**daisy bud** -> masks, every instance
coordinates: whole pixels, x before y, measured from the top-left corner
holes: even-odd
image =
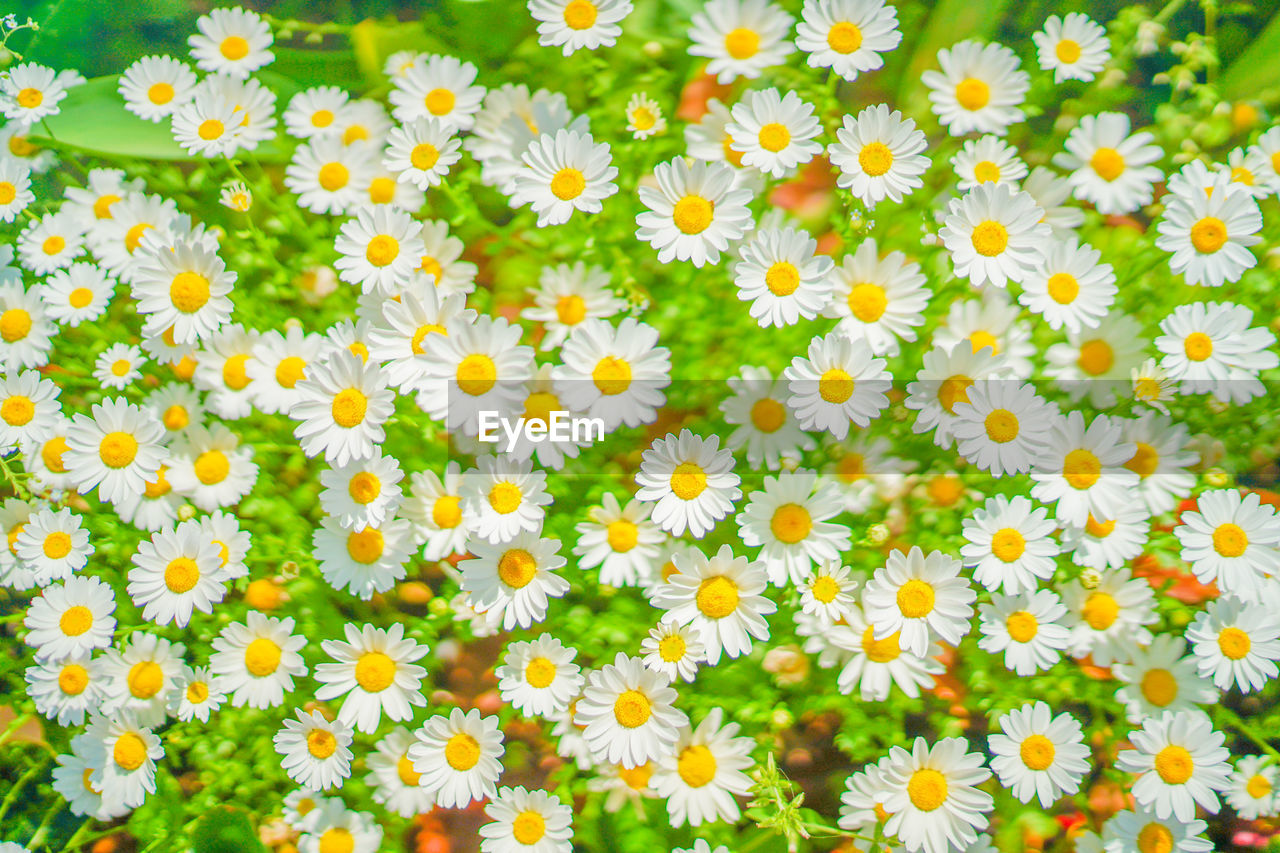
[[[1097,587],[1101,581],[1101,572],[1096,569],[1089,568],[1083,570],[1079,579],[1082,586],[1086,589],[1093,589]]]
[[[197,511],[193,505],[189,504],[185,504],[178,509],[178,516],[179,520],[184,521],[190,520],[196,515]]]
[[[881,523],[877,523],[872,525],[867,529],[866,538],[871,544],[877,546],[885,544],[890,538],[891,532],[886,524]]]

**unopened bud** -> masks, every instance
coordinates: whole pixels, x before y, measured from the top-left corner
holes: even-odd
[[[1094,589],[1100,584],[1102,577],[1100,570],[1092,568],[1086,568],[1081,572],[1080,579],[1081,585],[1086,589]]]
[[[873,545],[882,545],[888,542],[891,535],[891,531],[887,525],[882,523],[876,523],[868,527],[866,537]]]

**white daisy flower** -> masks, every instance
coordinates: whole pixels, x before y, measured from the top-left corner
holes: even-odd
[[[649,209],[637,215],[637,239],[648,242],[657,250],[659,263],[668,263],[672,260],[691,261],[695,267],[718,263],[722,252],[752,228],[753,220],[747,205],[753,195],[749,189],[735,188],[734,168],[722,163],[706,163],[698,161],[689,166],[681,157],[655,166],[654,177],[658,187],[641,185],[638,190],[641,202]]]
[[[146,318],[145,333],[152,336],[167,332],[176,344],[192,344],[208,338],[231,317],[232,305],[229,295],[237,282],[237,273],[227,269],[225,262],[214,252],[197,241],[178,239],[153,252],[149,251],[136,257],[137,271],[133,291],[139,313]]]
[[[45,275],[59,269],[64,269],[85,252],[85,237],[81,225],[69,211],[44,215],[32,220],[19,234],[16,242],[19,260],[25,269],[38,275]]]
[[[1016,187],[1027,174],[1027,167],[1018,155],[1017,149],[995,136],[989,135],[967,141],[951,161],[959,180],[956,188],[964,192],[981,184],[1005,184]]]
[[[184,722],[189,722],[194,719],[207,724],[212,713],[220,708],[227,698],[219,681],[214,679],[207,668],[198,668],[184,667],[181,675],[175,681],[175,688],[170,694],[167,710],[169,714]]]
[[[1227,802],[1242,819],[1249,820],[1272,816],[1276,808],[1277,791],[1280,787],[1280,769],[1265,756],[1249,755],[1238,758],[1225,795]]]
[[[559,798],[540,790],[530,791],[521,786],[516,788],[502,787],[485,807],[485,814],[492,820],[478,828],[481,853],[570,853],[573,848],[571,841],[572,835],[573,809],[568,805],[562,804]],[[571,0],[570,6],[576,2],[591,7],[591,0]],[[558,2],[562,0],[540,0],[547,3]]]
[[[960,549],[966,567],[973,569],[973,578],[991,592],[998,590],[1011,594],[1035,590],[1041,580],[1052,578],[1056,565],[1054,559],[1059,552],[1058,544],[1051,538],[1057,526],[1048,517],[1047,510],[1022,496],[995,495],[963,523],[963,535],[966,542]]]
[[[595,759],[633,768],[649,761],[657,761],[674,749],[681,729],[688,724],[687,716],[672,706],[677,696],[667,676],[645,668],[640,660],[618,652],[613,662],[589,673],[582,697],[573,705],[573,723],[584,728],[583,735]]]
[[[282,767],[292,780],[309,789],[322,791],[340,787],[350,774],[353,755],[350,746],[353,738],[351,727],[340,720],[328,721],[318,710],[308,713],[296,707],[297,720],[285,719],[282,728],[272,737],[276,752],[282,756]]]
[[[695,729],[686,724],[672,751],[659,760],[651,782],[660,797],[666,799],[671,826],[696,826],[715,821],[735,822],[741,813],[734,796],[746,796],[752,785],[751,779],[744,771],[753,765],[750,753],[754,743],[751,738],[737,736],[740,728],[736,722],[723,723],[723,708],[713,708]]]
[[[1195,711],[1197,706],[1215,702],[1219,695],[1209,681],[1197,674],[1197,661],[1190,655],[1184,656],[1186,643],[1182,638],[1159,633],[1148,646],[1131,645],[1126,651],[1127,663],[1115,663],[1112,669],[1114,676],[1124,685],[1117,690],[1116,699],[1124,704],[1129,722],[1136,724],[1151,716],[1159,716],[1162,712]]]
[[[1062,537],[1063,553],[1071,552],[1073,564],[1086,567],[1120,568],[1142,553],[1149,538],[1151,523],[1151,514],[1147,507],[1130,503],[1108,519],[1100,519],[1090,515],[1083,526],[1064,526]]]
[[[502,613],[504,629],[526,628],[545,619],[550,597],[562,597],[569,589],[569,582],[553,572],[566,564],[566,558],[558,554],[560,540],[539,537],[537,533],[525,531],[496,545],[477,539],[468,543],[468,550],[475,558],[459,563],[461,589],[470,595],[470,603],[477,611]]]
[[[1108,853],[1115,851],[1134,851],[1140,853],[1144,847],[1157,850],[1166,849],[1172,853],[1207,853],[1213,849],[1212,841],[1201,837],[1207,827],[1205,821],[1196,819],[1187,821],[1159,818],[1151,810],[1139,807],[1118,812],[1105,824],[1103,837],[1107,840],[1104,848],[1100,842],[1098,850]]]
[[[1200,676],[1212,676],[1215,686],[1222,690],[1236,688],[1245,693],[1261,690],[1278,673],[1277,662],[1280,658],[1280,619],[1264,604],[1226,597],[1208,602],[1204,610],[1196,614],[1194,622],[1186,630],[1186,637],[1190,641]]]
[[[587,319],[577,325],[563,346],[560,355],[563,364],[553,368],[554,385],[557,396],[567,408],[603,422],[606,433],[622,425],[633,427],[653,422],[657,417],[657,411],[666,401],[664,390],[670,383],[670,350],[657,345],[660,336],[655,328],[628,316],[615,328],[605,320]]]
[[[864,587],[862,603],[867,621],[873,626],[876,639],[883,639],[898,632],[903,650],[922,657],[928,649],[930,638],[935,637],[953,646],[957,645],[968,631],[976,595],[967,581],[958,574],[962,563],[935,550],[926,555],[914,545],[907,554],[895,550],[889,556],[885,566],[878,568]]]
[[[393,106],[393,114],[398,121],[407,124],[422,118],[435,118],[452,129],[459,131],[470,130],[485,93],[484,87],[474,84],[478,71],[475,65],[447,55],[429,55],[419,59],[402,75],[393,79],[388,99]]]
[[[869,238],[860,243],[854,254],[846,255],[831,277],[834,285],[824,316],[841,318],[836,330],[854,341],[864,339],[876,356],[897,355],[900,341],[913,342],[917,339],[914,327],[924,324],[923,312],[931,292],[925,287],[926,279],[917,263],[908,262],[903,252],[893,251],[880,258],[876,240]]]
[[[659,547],[667,537],[650,518],[650,507],[636,499],[629,500],[624,508],[612,493],[604,493],[600,506],[592,507],[588,512],[589,521],[577,524],[574,528],[579,538],[572,551],[579,556],[578,565],[581,570],[599,566],[599,583],[619,587],[637,585],[649,572],[660,552]]]
[[[1071,632],[1059,622],[1068,613],[1057,594],[1049,590],[1037,590],[1014,595],[993,594],[990,604],[979,604],[980,630],[979,648],[992,655],[1002,653],[1004,666],[1021,678],[1030,677],[1040,671],[1051,669],[1060,659],[1070,642]]]
[[[959,454],[981,469],[989,471],[996,477],[1028,472],[1047,444],[1055,412],[1053,407],[1036,394],[1033,385],[1005,379],[983,378],[975,381],[964,390],[965,399],[954,404],[955,419],[950,426]]]
[[[1054,716],[1048,704],[1038,701],[1026,704],[999,717],[996,722],[1002,733],[988,736],[988,746],[994,754],[991,765],[1002,785],[1010,790],[1020,802],[1029,803],[1034,795],[1044,809],[1050,808],[1060,797],[1073,795],[1090,769],[1091,748],[1084,743],[1084,735],[1079,722],[1067,712]]]
[[[1110,520],[1129,504],[1138,482],[1138,475],[1124,466],[1136,453],[1136,445],[1123,441],[1121,424],[1105,416],[1098,416],[1086,426],[1082,412],[1072,411],[1063,416],[1056,417],[1043,449],[1034,463],[1031,474],[1035,484],[1031,490],[1032,497],[1046,504],[1056,504],[1056,516],[1061,523],[1077,526],[1084,525],[1090,516]]]
[[[60,417],[61,407],[57,398],[62,389],[36,371],[8,372],[0,378],[0,450],[7,452],[16,446],[27,447],[41,444],[51,436]]]
[[[283,334],[275,329],[266,330],[256,341],[250,358],[245,363],[245,370],[254,398],[254,407],[268,414],[288,414],[300,398],[298,383],[306,378],[310,365],[325,356],[330,345],[323,336],[315,333],[306,333],[300,325],[288,325]]]
[[[1068,615],[1064,622],[1071,630],[1071,655],[1079,659],[1090,655],[1095,665],[1104,667],[1127,657],[1127,649],[1133,645],[1143,646],[1151,642],[1153,633],[1145,627],[1157,621],[1153,591],[1146,579],[1133,577],[1127,568],[1103,571],[1086,587],[1079,577],[1061,588],[1064,603],[1068,609]]]
[[[461,429],[467,436],[477,436],[480,430],[479,415],[480,411],[494,411],[508,415],[521,411],[525,396],[525,384],[533,374],[533,348],[519,344],[522,330],[503,317],[482,316],[475,319],[464,313],[451,318],[444,335],[428,335],[425,340],[427,378],[448,382],[443,397],[443,413],[437,408],[430,413],[434,417],[446,417],[449,430]]]
[[[142,376],[139,368],[146,363],[141,350],[137,347],[121,343],[116,343],[107,348],[95,358],[93,375],[103,386],[116,390],[122,390]]]
[[[679,680],[693,682],[700,664],[704,662],[706,652],[699,629],[693,624],[683,625],[671,619],[665,619],[650,630],[648,635],[641,643],[640,649],[644,666],[649,669],[662,674],[672,681]]]
[[[341,280],[361,286],[363,292],[391,296],[408,281],[426,248],[419,237],[417,224],[408,213],[383,206],[373,210],[360,209],[355,218],[344,222],[334,244],[340,256],[334,265],[338,269]]]
[[[514,178],[511,188],[511,205],[518,207],[529,204],[538,217],[538,228],[567,223],[575,210],[589,214],[600,213],[604,199],[616,193],[617,168],[611,165],[610,146],[606,143],[596,143],[589,134],[562,129],[553,134],[543,134],[531,144],[521,157],[526,167]]]
[[[978,832],[986,827],[993,802],[991,796],[976,786],[989,779],[992,773],[983,766],[984,756],[978,753],[966,753],[968,742],[961,738],[944,738],[929,746],[925,739],[917,737],[910,752],[899,746],[892,747],[887,760],[880,765],[885,786],[891,792],[883,807],[891,815],[885,826],[885,832],[900,839],[908,851],[926,850],[930,853],[942,853],[952,841],[961,849],[969,850]]]
[[[1117,390],[1128,380],[1131,369],[1141,364],[1147,341],[1142,325],[1133,317],[1114,310],[1101,318],[1096,328],[1085,328],[1078,332],[1067,332],[1067,343],[1052,344],[1045,353],[1050,365],[1046,373],[1076,401],[1087,395],[1095,407],[1104,408],[1114,405]]]
[[[366,784],[371,788],[374,801],[383,805],[387,810],[404,818],[410,818],[417,814],[430,812],[435,800],[419,787],[420,774],[415,771],[407,753],[414,740],[413,733],[401,725],[393,729],[375,744],[375,751],[367,754],[367,765],[370,771],[365,778]]]
[[[36,199],[30,188],[30,169],[14,158],[0,158],[0,222],[11,223]]]
[[[922,83],[928,88],[932,110],[952,136],[961,136],[971,132],[1004,134],[1008,126],[1023,121],[1024,113],[1020,108],[1030,84],[1029,75],[1020,69],[1020,60],[1008,47],[995,43],[984,45],[972,40],[964,40],[938,52],[937,57],[941,70],[927,70],[921,76]]]
[[[0,363],[7,372],[26,367],[43,367],[48,361],[55,328],[46,316],[37,293],[33,291],[24,291],[20,283],[0,284]]]
[[[151,414],[121,398],[112,398],[92,406],[90,415],[76,414],[67,436],[68,449],[64,457],[65,464],[78,490],[85,494],[96,487],[101,499],[114,503],[125,501],[130,495],[144,491],[148,476],[158,468],[163,458],[162,438],[164,429]]]
[[[535,304],[522,310],[522,317],[544,324],[545,334],[538,345],[538,349],[545,350],[560,346],[572,331],[588,319],[605,319],[624,309],[626,302],[615,295],[610,286],[610,274],[600,266],[588,266],[579,261],[572,265],[564,264],[543,267],[539,274],[539,287],[531,290]]]
[[[647,93],[639,92],[633,94],[627,105],[625,110],[628,121],[626,129],[637,140],[642,140],[665,133],[668,125],[658,102],[648,97]]]
[[[339,524],[354,529],[380,525],[398,509],[401,499],[399,484],[403,476],[396,458],[376,455],[368,459],[353,461],[344,466],[320,472],[322,489],[320,496],[321,506],[328,515],[335,517]]]
[[[812,105],[803,101],[792,90],[782,94],[776,87],[747,92],[743,99],[731,109],[732,120],[724,130],[733,140],[730,147],[741,154],[742,165],[756,168],[780,179],[822,151],[822,145],[814,140],[822,130]]]
[[[376,447],[385,437],[383,425],[394,411],[394,393],[387,386],[385,373],[374,363],[365,363],[357,356],[347,352],[336,352],[324,361],[310,365],[306,378],[297,382],[298,401],[287,414],[298,423],[293,432],[310,458],[323,453],[326,463],[342,466],[352,460],[370,457],[376,453]]]
[[[87,654],[74,657],[43,661],[26,668],[24,675],[28,693],[38,712],[61,726],[80,726],[87,716],[98,712],[104,697],[105,688],[100,659],[92,660]]]
[[[336,722],[354,726],[361,733],[375,732],[384,714],[390,721],[399,722],[412,719],[414,706],[425,707],[427,698],[420,690],[421,679],[426,675],[426,669],[413,663],[427,654],[428,647],[404,637],[404,625],[394,624],[388,629],[380,629],[368,624],[361,627],[348,623],[343,627],[346,641],[324,640],[321,645],[324,652],[337,663],[318,663],[314,673],[315,680],[323,685],[315,695],[320,702],[345,697]]]
[[[948,312],[946,324],[934,330],[933,346],[954,350],[963,342],[974,354],[985,348],[991,348],[991,354],[1002,358],[1000,374],[1026,379],[1034,378],[1035,372],[1031,358],[1038,351],[1031,341],[1031,323],[1020,319],[1022,313],[1006,289],[986,287],[979,298],[953,302]]]
[[[739,247],[739,259],[732,269],[739,299],[750,303],[750,314],[763,327],[793,325],[801,319],[813,319],[830,300],[832,261],[824,255],[816,255],[817,243],[806,231],[787,229],[760,229]]]
[[[845,80],[854,81],[860,73],[877,70],[884,64],[881,54],[894,50],[902,40],[895,9],[881,0],[806,0],[796,30],[796,47],[808,54],[807,63],[812,68],[829,68]]]
[[[1246,192],[1229,190],[1225,178],[1218,178],[1212,194],[1193,193],[1185,196],[1174,196],[1166,206],[1164,216],[1158,225],[1156,247],[1173,254],[1170,263],[1172,273],[1183,275],[1188,284],[1215,287],[1238,280],[1245,271],[1254,267],[1258,261],[1247,248],[1261,242],[1262,216],[1256,201]]]
[[[708,557],[699,552],[691,559],[675,555],[677,571],[655,593],[653,604],[667,611],[670,618],[682,624],[693,624],[698,630],[706,649],[707,664],[715,666],[723,656],[735,658],[750,652],[753,638],[765,641],[769,636],[769,628],[764,616],[776,612],[777,605],[763,595],[768,581],[764,564],[734,555],[728,545],[722,545],[714,556]]]
[[[966,341],[950,347],[937,346],[924,354],[922,366],[914,381],[907,385],[908,398],[903,402],[907,408],[920,411],[912,427],[915,434],[933,431],[935,445],[948,449],[954,441],[950,428],[956,419],[955,408],[958,403],[968,403],[968,389],[976,381],[999,372],[1003,366],[1003,359],[994,355],[991,346],[985,346],[975,351]]]
[[[630,0],[528,0],[528,10],[538,23],[539,45],[560,48],[566,57],[581,49],[595,50],[601,47],[612,47],[622,32],[621,23],[631,12],[633,7]]]
[[[1216,583],[1223,593],[1254,598],[1261,590],[1265,576],[1280,573],[1280,518],[1272,506],[1262,504],[1257,493],[1243,495],[1232,488],[1201,493],[1196,500],[1196,511],[1183,512],[1174,533],[1181,545],[1181,557],[1190,563],[1193,572],[1202,584]]]
[[[464,473],[460,490],[463,518],[470,532],[492,544],[511,540],[522,532],[536,535],[541,530],[547,507],[553,499],[546,489],[546,473],[533,470],[532,461],[514,462],[497,457],[486,456],[478,459],[477,468]]]
[[[132,558],[133,567],[129,570],[127,591],[135,605],[142,608],[142,618],[162,625],[172,623],[184,628],[189,622],[194,610],[211,614],[214,605],[221,602],[226,592],[219,547],[211,540],[198,522],[186,520],[171,530],[161,530],[140,543]]]
[[[410,493],[401,510],[402,514],[414,527],[415,539],[423,542],[422,551],[424,560],[435,561],[456,553],[463,553],[469,532],[461,507],[461,488],[462,477],[459,464],[452,460],[446,467],[443,479],[433,471],[416,472],[411,476]]]
[[[465,712],[455,707],[447,717],[440,715],[432,716],[415,734],[416,742],[409,747],[408,754],[415,772],[420,773],[419,787],[432,795],[436,804],[443,808],[461,808],[473,801],[495,796],[497,779],[502,771],[501,759],[505,751],[498,716],[481,716],[479,709]]]
[[[299,140],[305,140],[318,136],[332,135],[340,132],[339,116],[344,113],[350,98],[346,91],[336,86],[314,86],[293,95],[282,117],[288,134]]]
[[[0,112],[19,129],[28,128],[32,125],[58,113],[60,109],[59,104],[67,95],[66,88],[58,80],[58,74],[51,68],[32,62],[24,62],[6,69],[5,78],[0,81]]]
[[[866,621],[861,606],[855,605],[845,612],[846,627],[839,624],[825,627],[825,631],[840,659],[832,663],[843,666],[838,676],[838,688],[843,694],[852,695],[856,691],[864,702],[884,702],[895,684],[907,697],[920,697],[922,688],[933,688],[934,676],[943,672],[945,668],[934,658],[943,652],[938,644],[930,643],[925,656],[917,656],[902,649],[898,632],[879,640],[875,639],[873,627]]]
[[[939,234],[949,252],[956,276],[965,277],[976,287],[988,283],[1004,289],[1009,281],[1020,283],[1031,275],[1040,260],[1042,247],[1050,236],[1049,227],[1042,222],[1043,212],[1028,194],[1002,184],[993,185],[983,184],[974,187],[963,196],[950,202],[945,223]]]
[[[411,184],[424,191],[440,183],[452,167],[461,157],[460,148],[461,142],[453,133],[452,128],[434,117],[417,120],[404,126],[393,128],[389,133],[387,151],[381,163],[385,168],[397,174],[397,181]]]
[[[1185,425],[1174,423],[1168,416],[1145,411],[1135,419],[1128,419],[1122,422],[1126,441],[1133,441],[1137,450],[1125,466],[1139,476],[1138,490],[1150,514],[1155,515],[1172,510],[1180,499],[1190,494],[1195,482],[1194,475],[1186,469],[1197,463],[1197,455],[1189,450],[1190,435]]]
[[[1041,256],[1038,266],[1023,280],[1019,303],[1030,310],[1041,315],[1052,329],[1067,328],[1070,333],[1080,333],[1084,327],[1096,328],[1114,303],[1117,292],[1116,277],[1110,264],[1100,263],[1101,253],[1087,244],[1080,244],[1074,237],[1066,241],[1053,243]]]
[[[273,43],[273,36],[270,25],[256,13],[238,7],[215,9],[198,19],[196,25],[199,33],[188,37],[192,55],[201,71],[224,74],[236,79],[243,79],[274,60],[274,55],[270,49]]]
[[[790,393],[787,403],[802,429],[830,432],[836,439],[843,439],[848,433],[850,423],[864,428],[887,407],[892,378],[885,368],[885,359],[874,358],[870,346],[862,339],[851,340],[836,331],[823,337],[814,337],[809,344],[807,358],[796,356],[784,371]]]
[[[496,668],[495,673],[502,698],[525,716],[551,717],[569,707],[571,701],[578,696],[584,683],[578,664],[573,662],[578,650],[563,645],[559,640],[545,633],[530,641],[519,641],[508,644],[502,664]]]
[[[785,379],[775,379],[767,368],[743,366],[738,375],[727,380],[732,395],[720,401],[720,409],[726,422],[735,427],[726,440],[726,448],[732,451],[745,447],[747,462],[753,466],[777,470],[782,464],[783,458],[798,460],[802,452],[815,448],[814,440],[801,430],[793,414],[786,406],[787,393]]]
[[[1163,178],[1163,172],[1152,164],[1162,158],[1163,151],[1154,141],[1154,137],[1148,130],[1130,134],[1130,120],[1126,114],[1115,112],[1103,112],[1095,115],[1085,115],[1067,137],[1063,151],[1054,156],[1053,164],[1072,173],[1068,178],[1077,199],[1092,203],[1101,214],[1120,214],[1133,212],[1152,201],[1154,184]]]
[[[1078,208],[1067,204],[1072,194],[1072,187],[1067,179],[1058,177],[1056,173],[1044,166],[1035,166],[1022,184],[1022,190],[1030,195],[1036,203],[1044,212],[1044,222],[1049,226],[1054,237],[1060,240],[1068,240],[1075,236],[1074,232],[1085,220],[1084,212]]]
[[[249,610],[244,623],[230,623],[212,641],[213,653],[210,658],[210,669],[221,682],[221,687],[231,693],[231,704],[235,707],[267,708],[281,705],[286,692],[292,692],[294,685],[294,676],[305,676],[307,668],[299,652],[307,643],[305,636],[293,635],[294,621],[291,617],[280,619]]]
[[[1178,713],[1168,712],[1144,720],[1141,730],[1130,733],[1129,739],[1135,749],[1121,751],[1117,757],[1117,768],[1139,775],[1131,790],[1139,805],[1152,810],[1161,821],[1171,818],[1186,824],[1195,818],[1197,803],[1210,813],[1216,813],[1220,805],[1217,793],[1227,787],[1230,769],[1224,735],[1214,729],[1208,717],[1199,711],[1183,711]]]
[[[200,509],[211,511],[236,504],[252,490],[257,479],[258,465],[252,461],[253,447],[239,447],[240,437],[219,423],[209,428],[191,424],[170,444],[166,475],[175,491],[187,497]]]
[[[827,152],[831,164],[841,171],[836,184],[850,191],[869,211],[886,198],[895,203],[924,185],[922,176],[932,162],[925,153],[927,145],[924,133],[916,128],[915,122],[884,104],[875,104],[864,109],[855,116],[845,114],[842,127],[836,131],[837,142],[828,145]],[[853,2],[868,5],[879,4],[880,0],[816,0],[820,3]],[[807,10],[814,0],[806,0]]]
[[[717,75],[719,84],[729,84],[739,77],[754,79],[765,69],[782,63],[794,48],[788,37],[795,18],[767,0],[709,0],[692,18],[688,36],[692,44],[688,49],[689,55],[708,58],[707,73]]]
[[[367,602],[374,594],[387,591],[406,575],[405,565],[412,549],[410,525],[406,520],[390,517],[383,524],[355,529],[343,527],[334,518],[324,518],[313,534],[313,551],[325,581],[336,589],[343,589]]]
[[[299,196],[297,204],[313,213],[338,215],[355,209],[361,204],[364,190],[378,165],[368,143],[357,143],[347,146],[335,135],[314,138],[298,147],[286,168],[284,183],[287,189]]]
[[[849,528],[829,520],[842,513],[843,507],[836,485],[828,481],[819,481],[815,471],[802,470],[764,477],[762,490],[751,493],[738,521],[742,542],[749,547],[763,546],[757,558],[764,564],[773,585],[783,587],[789,582],[799,585],[817,563],[839,560],[840,553],[848,549],[851,543]]]
[[[1251,309],[1231,303],[1194,302],[1180,305],[1160,323],[1161,335],[1154,342],[1163,355],[1160,365],[1172,379],[1180,380],[1182,393],[1211,393],[1222,399],[1244,402],[1264,392],[1255,375],[1260,371],[1275,367],[1280,360],[1270,349],[1276,339],[1269,330],[1261,327],[1248,328],[1253,316]]]
[[[127,810],[141,806],[147,795],[156,791],[155,774],[156,764],[165,754],[159,738],[149,728],[139,725],[133,714],[125,712],[118,714],[94,717],[86,730],[86,762],[93,769],[84,782],[102,793],[102,807],[108,811]]]
[[[644,452],[635,479],[639,488],[635,495],[638,500],[655,503],[652,515],[654,522],[668,533],[679,537],[687,529],[694,538],[702,538],[733,510],[733,503],[741,497],[740,478],[733,470],[734,460],[730,450],[719,450],[719,436],[704,439],[683,428],[678,437],[672,434],[654,441]]]
[[[1055,84],[1071,79],[1091,82],[1110,60],[1111,52],[1105,29],[1083,13],[1073,12],[1061,17],[1052,14],[1045,22],[1043,30],[1031,34],[1037,48],[1038,61],[1041,69],[1053,72]]]
[[[370,813],[349,810],[338,797],[317,797],[315,807],[309,811],[300,825],[301,835],[297,841],[299,853],[327,853],[331,850],[343,850],[349,844],[353,851],[378,850],[382,842],[383,831]]]
[[[818,565],[798,584],[801,592],[800,603],[802,612],[815,616],[823,623],[831,625],[845,618],[848,612],[858,605],[854,594],[859,582],[851,576],[851,570],[837,561],[829,561]]]

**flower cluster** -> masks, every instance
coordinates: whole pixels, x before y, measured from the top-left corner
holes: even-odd
[[[674,41],[640,40],[649,3],[627,0],[528,0],[537,42],[521,54],[601,70],[615,51],[648,70],[562,91],[516,83],[459,56],[412,49],[387,54],[369,86],[302,85],[276,68],[280,22],[234,7],[201,16],[186,55],[147,55],[107,81],[25,60],[0,73],[0,367],[0,448],[7,491],[0,509],[0,601],[20,612],[5,640],[27,686],[17,704],[55,725],[52,788],[73,814],[144,830],[181,766],[216,775],[208,732],[250,787],[202,781],[210,800],[251,809],[265,839],[323,853],[390,849],[410,819],[417,833],[473,809],[484,853],[627,847],[599,829],[633,808],[638,825],[699,828],[694,852],[723,851],[776,828],[796,844],[818,828],[858,850],[943,852],[1030,848],[1030,833],[1079,851],[1210,851],[1230,809],[1240,822],[1280,817],[1275,734],[1250,720],[1276,701],[1280,635],[1280,497],[1240,483],[1275,457],[1280,431],[1266,387],[1280,364],[1273,328],[1280,130],[1242,119],[1237,148],[1184,146],[1124,100],[1136,50],[1131,16],[1106,27],[1079,13],[1048,17],[1025,45],[962,37],[931,52],[900,105],[872,95],[905,38],[898,10],[880,0],[804,0],[798,19],[774,0],[707,0]],[[137,133],[159,131],[164,157],[121,160],[65,139],[95,97]],[[598,421],[604,437],[488,446],[476,420],[484,411],[516,412],[545,428],[557,412]],[[773,759],[799,776],[826,750],[812,811],[785,806]],[[644,849],[673,848],[660,828]]]

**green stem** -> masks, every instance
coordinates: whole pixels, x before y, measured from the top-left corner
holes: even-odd
[[[1280,760],[1280,752],[1265,739],[1254,731],[1252,727],[1231,708],[1221,705],[1218,710],[1229,719],[1234,728],[1244,735],[1262,750],[1274,758]]]

